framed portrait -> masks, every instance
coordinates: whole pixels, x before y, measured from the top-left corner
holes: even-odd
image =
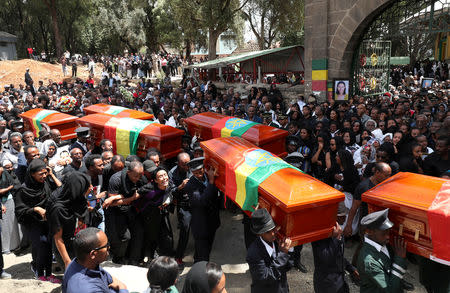
[[[421,88],[424,89],[430,89],[432,87],[433,79],[434,78],[422,78]]]
[[[347,101],[349,98],[350,93],[348,92],[350,91],[349,80],[347,79],[335,79],[334,82],[334,86],[333,90],[334,94],[334,100],[337,101]]]

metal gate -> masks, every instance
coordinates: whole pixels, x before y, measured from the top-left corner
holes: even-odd
[[[389,71],[391,51],[391,41],[371,41],[370,40],[361,42],[357,51],[357,54],[354,54],[353,67],[354,65],[352,81],[353,89],[352,93],[361,96],[368,96],[382,94],[388,90],[390,73]]]

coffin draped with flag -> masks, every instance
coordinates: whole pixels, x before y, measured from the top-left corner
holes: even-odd
[[[129,118],[120,118],[107,114],[92,114],[80,118],[76,121],[79,125],[89,127],[91,136],[94,142],[98,145],[102,139],[108,139],[112,141],[115,152],[126,157],[129,155],[137,155],[144,159],[149,148],[157,148],[166,159],[174,157],[181,151],[181,138],[184,132],[173,127],[159,124],[152,121],[141,120]]]
[[[105,104],[99,103],[100,104],[96,104],[83,108],[86,115],[92,114],[103,113],[112,115],[121,118],[130,118],[142,120],[153,120],[155,115],[140,111],[139,111],[119,106]]]
[[[377,211],[382,209],[389,208],[389,219],[395,224],[391,230],[391,236],[400,236],[404,237],[407,242],[407,250],[412,253],[449,265],[450,265],[450,180],[423,175],[405,172],[400,172],[362,194],[362,201],[368,203],[369,212]],[[391,241],[395,238],[391,237]]]
[[[195,135],[204,141],[215,138],[224,137],[239,137],[243,138],[257,146],[274,154],[280,157],[283,157],[287,155],[285,147],[285,140],[288,135],[287,131],[239,118],[228,116],[226,116],[211,112],[204,112],[185,119],[187,124],[189,133],[193,136]]]
[[[59,111],[36,108],[20,114],[20,117],[23,119],[25,131],[32,131],[36,137],[39,137],[39,131],[45,128],[46,130],[57,129],[60,131],[62,140],[66,140],[71,139],[76,137],[75,129],[77,128],[77,122],[76,124],[77,117],[68,114],[57,112]]]
[[[271,153],[258,147],[239,137],[229,137],[225,138],[218,138],[202,142],[200,146],[204,149],[206,166],[212,166],[219,172],[214,184],[249,215],[258,203],[260,207],[268,209],[277,225],[281,226],[280,235],[289,237],[297,244],[305,243],[329,237],[336,220],[338,203],[344,199],[343,193],[302,172]]]

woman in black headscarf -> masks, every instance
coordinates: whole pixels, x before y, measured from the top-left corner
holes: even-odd
[[[76,223],[77,219],[84,222],[88,211],[88,207],[86,197],[92,189],[90,179],[86,174],[76,171],[67,175],[63,186],[53,192],[47,204],[50,232],[53,237],[57,251],[56,255],[58,260],[63,262],[66,268],[71,261],[72,249],[72,242],[75,232]]]
[[[60,182],[53,182],[49,180],[49,169],[43,161],[39,159],[34,159],[29,164],[25,178],[24,184],[20,187],[15,196],[15,210],[18,220],[23,226],[25,231],[30,237],[32,244],[32,267],[35,273],[36,278],[42,281],[49,281],[53,283],[61,282],[52,275],[52,249],[51,242],[48,238],[48,228],[46,207],[49,195],[51,195],[52,189],[56,189]]]
[[[185,282],[183,288],[182,293],[226,293],[225,284],[226,283],[225,276],[220,266],[215,263],[211,262],[202,261],[194,264],[191,269],[186,276]]]

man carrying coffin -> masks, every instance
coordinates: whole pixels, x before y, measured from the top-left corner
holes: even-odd
[[[388,218],[388,209],[369,214],[362,219],[360,224],[365,227],[366,231],[363,245],[358,258],[357,265],[361,280],[360,293],[366,293],[388,292],[390,293],[403,292],[402,280],[406,270],[406,242],[401,238],[396,238],[394,242],[394,249],[395,255],[391,256],[386,246],[389,241],[389,230],[393,227],[393,223]]]
[[[183,190],[189,195],[189,202],[191,209],[191,228],[195,243],[195,247],[194,262],[205,261],[209,261],[209,257],[212,247],[216,231],[220,224],[218,188],[214,185],[215,169],[209,168],[206,172],[203,163],[205,157],[199,157],[187,163],[193,175],[190,178]]]

